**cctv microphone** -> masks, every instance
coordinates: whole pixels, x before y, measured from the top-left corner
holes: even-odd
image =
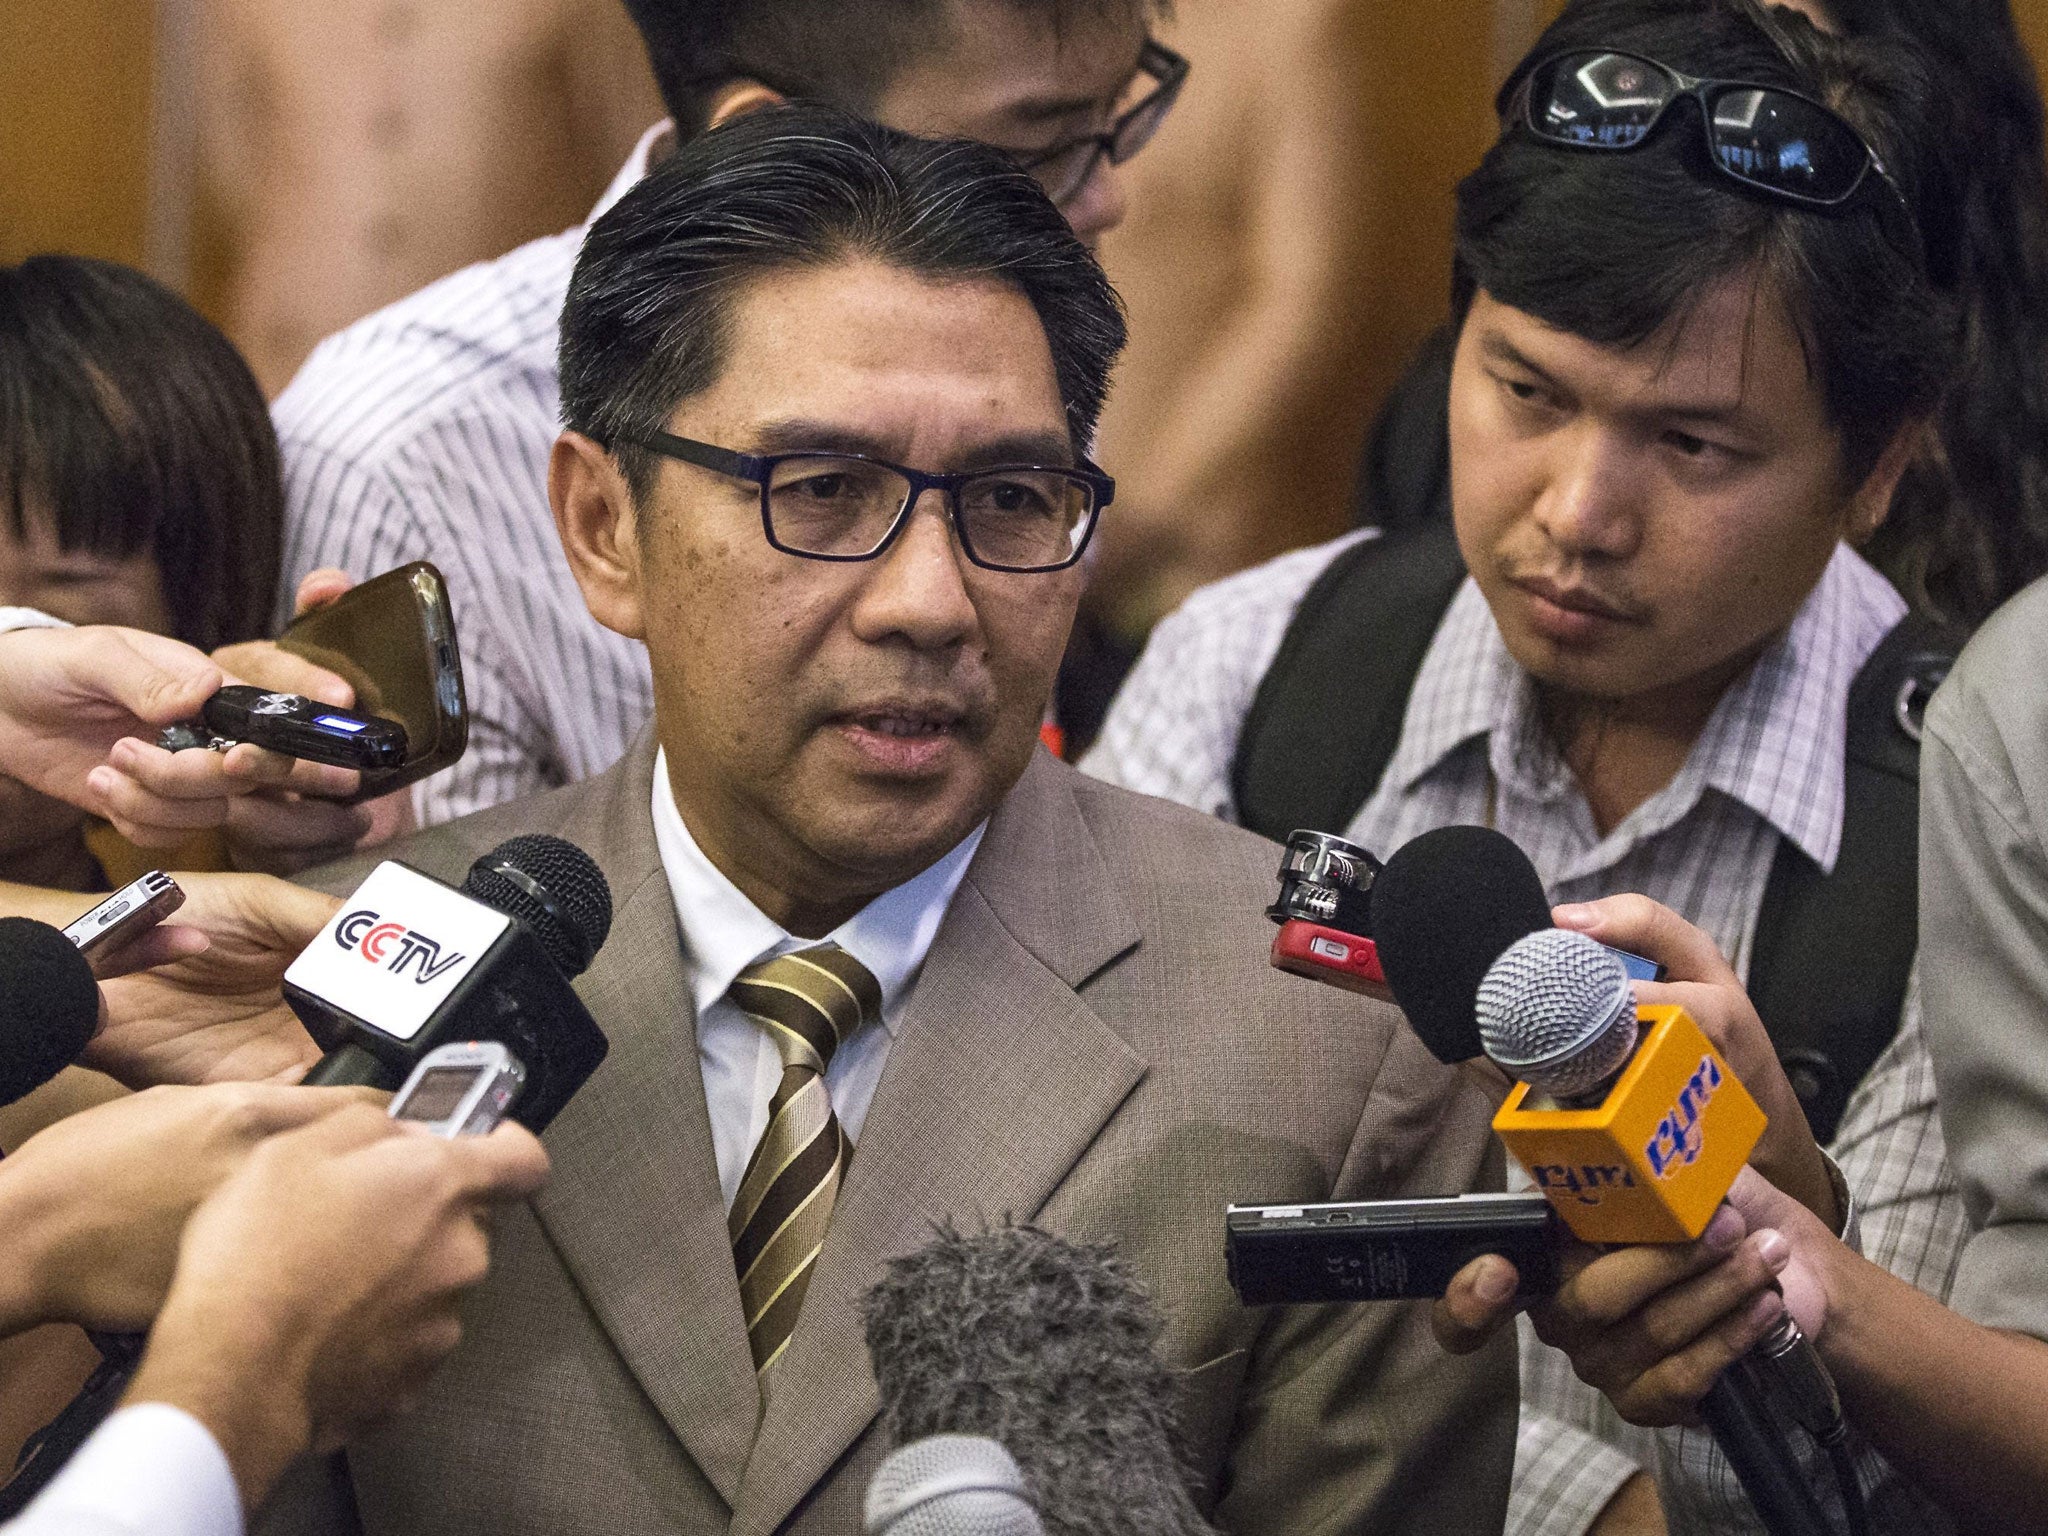
[[[893,1262],[865,1301],[866,1335],[886,1428],[901,1447],[937,1435],[988,1437],[1014,1455],[1046,1531],[1058,1536],[1216,1536],[1200,1515],[1185,1481],[1175,1419],[1175,1378],[1154,1352],[1162,1323],[1149,1297],[1106,1245],[1075,1246],[1032,1227],[1006,1226],[970,1237],[944,1227],[927,1247]]]
[[[77,1059],[98,1029],[101,1017],[101,997],[89,961],[59,929],[25,917],[0,918],[0,1107],[12,1103],[45,1084]]]
[[[474,862],[460,891],[397,861],[379,864],[286,973],[283,988],[286,1000],[327,1055],[303,1080],[309,1085],[364,1084],[395,1090],[424,1056],[450,1041],[496,1041],[508,1047],[526,1069],[526,1082],[509,1116],[539,1133],[604,1059],[609,1044],[569,982],[584,971],[610,931],[611,892],[592,858],[563,839],[535,833],[509,840]]]
[[[1517,940],[1489,969],[1476,995],[1476,1019],[1488,1057],[1519,1082],[1492,1122],[1498,1134],[1578,1238],[1597,1244],[1676,1243],[1700,1236],[1763,1133],[1765,1115],[1694,1021],[1677,1005],[1637,1006],[1627,969],[1617,955],[1583,934],[1548,928]],[[1772,1536],[1823,1536],[1830,1528],[1770,1413],[1777,1402],[1841,1464],[1846,1432],[1833,1382],[1789,1313],[1749,1357],[1726,1370],[1701,1403],[1701,1413]],[[1842,1496],[1860,1506],[1852,1469]]]
[[[881,1464],[865,1495],[864,1536],[1046,1536],[1016,1460],[999,1443],[982,1436],[935,1435],[898,1448]]]

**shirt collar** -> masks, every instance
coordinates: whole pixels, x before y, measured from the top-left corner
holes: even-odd
[[[1709,787],[1747,806],[1829,872],[1839,851],[1844,811],[1848,694],[1862,665],[1906,611],[1905,603],[1878,572],[1847,546],[1839,546],[1789,628],[1723,696],[1677,777],[1609,835],[1636,843],[1683,818]],[[1407,792],[1467,744],[1484,737],[1493,774],[1533,799],[1552,800],[1577,791],[1540,718],[1534,684],[1513,660],[1475,582],[1468,578],[1455,597],[1417,674],[1388,781]]]
[[[656,842],[676,909],[688,979],[698,1018],[723,997],[743,970],[760,960],[821,942],[794,937],[760,910],[704,854],[678,813],[663,751],[657,754],[653,780],[652,813]],[[828,936],[869,968],[881,987],[885,1027],[892,1029],[899,1004],[915,980],[986,829],[985,821],[938,861],[907,882],[883,893]]]
[[[637,142],[634,149],[592,209],[586,224],[594,224],[636,184],[645,177],[654,159],[656,150],[675,136],[673,121],[665,118],[648,129]]]

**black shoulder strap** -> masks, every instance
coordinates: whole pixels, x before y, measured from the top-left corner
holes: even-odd
[[[1397,746],[1409,694],[1434,635],[1466,572],[1449,520],[1434,521],[1360,544],[1339,556],[1307,592],[1246,717],[1233,765],[1232,786],[1241,823],[1279,842],[1299,827],[1340,832],[1372,794]]]
[[[1821,1142],[1832,1139],[1850,1094],[1894,1038],[1917,944],[1917,882],[1919,713],[1956,658],[1959,638],[1923,617],[1910,616],[1894,628],[1861,669],[1849,697],[1843,833],[1835,868],[1827,875],[1789,839],[1780,844],[1759,914],[1749,973],[1749,990]]]

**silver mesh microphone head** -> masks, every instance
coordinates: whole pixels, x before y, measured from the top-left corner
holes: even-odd
[[[948,1434],[928,1437],[900,1447],[884,1461],[867,1489],[864,1524],[866,1536],[1045,1536],[1019,1465],[1002,1445],[987,1437]]]
[[[1488,1056],[1513,1076],[1558,1099],[1571,1099],[1601,1087],[1620,1071],[1635,1049],[1638,1034],[1631,981],[1620,959],[1584,934],[1553,928],[1528,934],[1505,951],[1489,970],[1477,995],[1477,1023]]]

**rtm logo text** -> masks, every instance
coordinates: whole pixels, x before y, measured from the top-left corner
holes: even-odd
[[[1644,1151],[1651,1171],[1660,1179],[1670,1177],[1679,1167],[1696,1162],[1703,1145],[1703,1119],[1708,1104],[1724,1080],[1717,1059],[1710,1055],[1702,1058],[1700,1065],[1681,1091],[1674,1107],[1662,1117]]]
[[[1618,1165],[1585,1165],[1542,1165],[1531,1170],[1531,1176],[1539,1189],[1554,1197],[1569,1193],[1582,1204],[1599,1205],[1606,1190],[1634,1188],[1635,1180],[1627,1167]]]
[[[400,923],[382,920],[376,912],[365,909],[346,914],[335,928],[335,940],[343,949],[356,953],[367,962],[396,975],[405,975],[409,967],[417,984],[426,985],[468,957],[458,952],[445,954],[437,941]]]

